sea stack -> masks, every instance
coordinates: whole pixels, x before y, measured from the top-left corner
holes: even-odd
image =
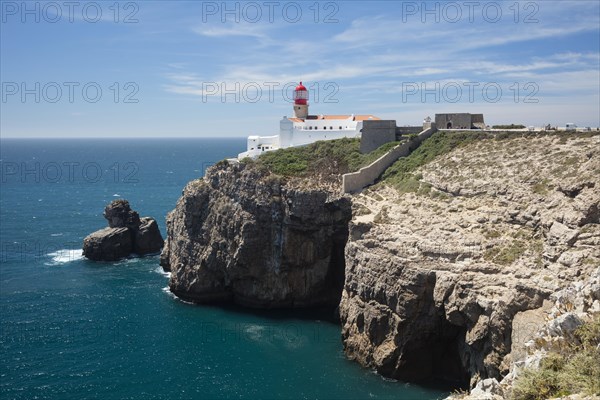
[[[115,261],[126,257],[133,253],[143,255],[158,253],[163,246],[164,242],[156,221],[150,217],[144,217],[140,218],[138,213],[131,209],[128,200],[118,199],[107,205],[103,214],[108,222],[108,227],[92,233],[85,238],[83,244],[83,255],[93,261]]]

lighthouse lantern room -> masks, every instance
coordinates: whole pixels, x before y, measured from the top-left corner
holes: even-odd
[[[294,91],[294,111],[295,117],[303,120],[308,117],[308,92],[305,86],[304,86],[301,81]]]

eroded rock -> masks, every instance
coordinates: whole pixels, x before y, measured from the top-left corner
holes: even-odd
[[[163,245],[163,240],[156,222],[153,218],[147,217],[140,219],[138,213],[132,210],[127,200],[117,199],[107,205],[103,214],[108,221],[109,227],[92,233],[85,238],[83,244],[83,255],[92,261],[115,261],[126,257],[134,253],[138,255],[145,255],[159,252]]]
[[[577,145],[564,144],[551,136],[531,139],[522,138],[505,141],[483,141],[459,148],[414,172],[431,188],[430,192],[400,193],[383,184],[353,197],[354,206],[363,210],[355,213],[346,250],[346,277],[340,308],[344,349],[348,356],[388,377],[412,380],[435,376],[453,379],[485,398],[503,397],[497,386],[519,361],[534,365],[541,357],[529,359],[527,345],[546,320],[546,313],[553,295],[568,287],[586,292],[562,293],[559,297],[567,304],[564,313],[595,309],[600,306],[595,297],[596,285],[577,286],[577,282],[588,279],[600,263],[600,226],[597,222],[600,162],[597,153],[600,137],[580,138]],[[577,325],[576,315],[566,314],[554,322],[553,334],[568,335]],[[568,167],[556,168],[567,159]]]
[[[116,228],[108,227],[97,231],[89,235],[84,239],[83,248],[83,255],[91,260],[98,261],[115,261],[128,256],[133,250],[132,236],[129,228],[124,227]]]
[[[344,273],[344,248],[348,234],[348,223],[351,217],[350,200],[326,189],[315,187],[302,189],[297,185],[288,184],[281,179],[242,164],[230,165],[221,163],[208,170],[205,179],[189,182],[175,208],[167,217],[167,241],[161,257],[161,266],[171,271],[170,290],[181,298],[199,303],[208,302],[231,301],[244,306],[265,308],[284,307],[335,306],[339,301]]]

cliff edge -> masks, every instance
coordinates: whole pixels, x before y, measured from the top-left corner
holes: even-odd
[[[351,211],[349,199],[335,194],[324,185],[298,179],[292,182],[250,164],[231,164],[221,162],[208,170],[204,178],[191,182],[185,187],[176,207],[167,217],[167,239],[161,258],[161,266],[171,271],[170,290],[180,298],[199,303],[229,301],[245,306],[266,308],[285,307],[338,306],[344,275],[344,248],[347,238]]]
[[[452,134],[439,132],[408,158],[399,160],[388,172],[380,184],[353,198],[353,217],[346,251],[346,273],[340,308],[344,349],[348,356],[386,376],[406,380],[418,380],[434,375],[456,381],[467,387],[487,378],[499,380],[527,356],[524,344],[533,338],[543,323],[552,295],[572,285],[582,287],[584,281],[592,279],[600,263],[600,160],[598,156],[600,136],[529,135],[509,138],[482,138],[457,144],[454,149],[431,159],[428,154],[434,153],[447,143]],[[600,312],[600,291],[588,290],[580,312],[585,313]]]

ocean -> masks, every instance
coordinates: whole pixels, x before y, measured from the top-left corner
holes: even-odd
[[[132,258],[112,263],[91,262],[81,257],[81,246],[84,236],[107,225],[101,213],[110,200],[125,198],[140,215],[155,217],[165,237],[165,216],[174,207],[186,182],[201,176],[209,165],[245,150],[245,139],[3,139],[0,143],[1,176],[0,207],[0,397],[4,399],[256,399],[438,399],[448,393],[442,389],[387,380],[344,357],[339,328],[328,316],[311,311],[260,311],[229,307],[191,305],[177,299],[167,290],[168,277],[159,266],[158,256]]]

